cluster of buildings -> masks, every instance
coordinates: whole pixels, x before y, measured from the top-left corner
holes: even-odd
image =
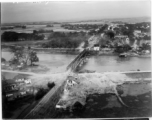
[[[25,76],[21,75],[18,75],[12,79],[5,80],[7,79],[2,80],[2,90],[4,94],[6,99],[8,100],[6,101],[12,101],[18,99],[22,97],[24,97],[30,94],[35,94],[36,90],[32,87],[31,79],[29,79]]]
[[[88,30],[98,29],[98,28],[102,27],[102,25],[92,24],[94,25],[90,24],[66,24],[61,26],[64,27],[66,29],[79,30],[79,29]]]
[[[101,51],[105,53],[112,53],[116,47],[119,47],[121,49],[123,48],[123,49],[127,49],[129,48],[124,48],[125,46],[126,45],[127,45],[126,47],[130,46],[131,50],[127,52],[134,52],[138,54],[140,50],[142,54],[149,54],[151,51],[148,49],[146,49],[142,48],[144,43],[145,44],[148,46],[151,46],[151,40],[139,40],[135,39],[134,41],[130,41],[129,37],[126,35],[117,35],[113,38],[115,39],[107,44],[106,43],[104,48],[101,48],[99,40],[99,38],[95,36],[92,36],[88,41],[90,45],[90,47],[89,45],[90,50],[97,51]]]
[[[137,38],[142,38],[146,37],[150,38],[151,34],[150,36],[150,32],[143,32],[140,30],[134,30],[134,36]]]

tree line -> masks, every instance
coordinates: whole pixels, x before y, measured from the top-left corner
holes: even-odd
[[[44,39],[44,35],[35,34],[34,32],[32,33],[19,33],[12,31],[8,31],[4,32],[1,36],[1,40],[5,42],[21,41],[24,40],[43,40]]]
[[[74,33],[70,32],[68,33],[60,32],[53,32],[48,38],[48,40],[50,40],[49,42],[42,44],[42,47],[45,48],[77,48],[80,44],[81,43],[87,41],[88,37],[85,32],[72,32]]]

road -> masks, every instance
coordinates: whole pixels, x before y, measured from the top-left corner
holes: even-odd
[[[26,72],[17,71],[5,70],[1,70],[1,72],[5,72],[16,73],[22,74],[33,75],[40,75],[40,73]],[[115,72],[116,71],[112,71],[110,72],[101,72],[104,73],[114,73],[112,74],[117,73],[123,73],[121,74],[130,73],[141,73],[152,72],[150,71],[122,71],[124,72],[119,71]],[[44,75],[44,74],[43,73],[43,75]]]
[[[31,75],[36,75],[38,73],[26,72],[17,71],[5,70],[1,70],[1,72],[5,72],[14,73],[22,74]]]

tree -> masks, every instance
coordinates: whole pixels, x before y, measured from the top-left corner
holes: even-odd
[[[18,64],[24,61],[25,57],[25,54],[24,47],[20,46],[15,47],[17,46],[12,46],[14,47],[10,47],[10,52],[14,54],[14,56],[11,60],[10,62],[13,64]]]
[[[38,100],[42,98],[48,91],[48,90],[43,88],[39,88],[38,92],[36,93],[35,100]]]
[[[107,31],[106,34],[110,39],[113,39],[115,35],[113,31]]]
[[[33,64],[33,62],[38,62],[39,60],[38,56],[37,58],[37,53],[35,51],[31,50],[31,49],[29,46],[27,50],[20,46],[16,47],[12,46],[14,47],[11,47],[11,51],[14,55],[14,56],[10,62],[13,64],[19,64],[24,63],[26,66],[27,64],[28,59],[31,63],[32,66]]]
[[[119,53],[128,52],[130,49],[131,51],[131,49],[130,45],[126,44],[119,46],[116,44],[115,46],[115,50],[113,50],[117,53]]]
[[[3,58],[1,58],[1,62],[5,62],[7,61]]]
[[[4,32],[1,36],[2,41],[8,42],[13,41],[28,40],[43,40],[45,36],[43,35],[38,34],[38,31],[34,30],[33,29],[33,33],[19,33],[11,31],[8,31]]]
[[[52,89],[55,85],[55,83],[53,82],[50,83],[49,81],[47,85],[49,89]]]
[[[105,24],[99,29],[98,33],[102,33],[109,27],[107,26],[109,25]]]
[[[33,64],[33,62],[38,62],[39,60],[38,56],[37,58],[37,53],[35,51],[31,50],[30,50],[29,54],[28,57],[29,55],[28,59],[29,59],[31,63],[31,67]]]
[[[2,41],[7,41],[5,42],[14,41],[18,41],[18,33],[11,31],[8,31],[4,32],[1,36]]]
[[[149,44],[145,43],[142,44],[142,49],[145,50],[150,50],[151,52],[151,46]]]

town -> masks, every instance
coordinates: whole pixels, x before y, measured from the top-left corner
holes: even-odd
[[[2,23],[1,32],[1,65],[2,99],[2,117],[6,119],[31,119],[74,118],[122,118],[127,117],[131,118],[136,117],[150,117],[152,112],[151,105],[151,24],[150,17],[128,17],[122,18],[120,17],[103,19],[71,20],[60,21],[56,20],[36,21],[36,17],[28,23],[30,17],[25,21],[5,22],[9,19],[5,19]],[[11,4],[16,11],[23,10],[14,3],[3,3],[4,13],[7,8]],[[37,9],[45,10],[44,7],[34,7]],[[30,11],[29,3],[26,3]],[[21,4],[26,11],[24,4]],[[55,3],[60,6],[61,3]],[[47,6],[50,9],[49,5],[54,4],[52,3]],[[66,7],[67,8],[70,12],[70,8]],[[90,6],[87,4],[83,6]]]

